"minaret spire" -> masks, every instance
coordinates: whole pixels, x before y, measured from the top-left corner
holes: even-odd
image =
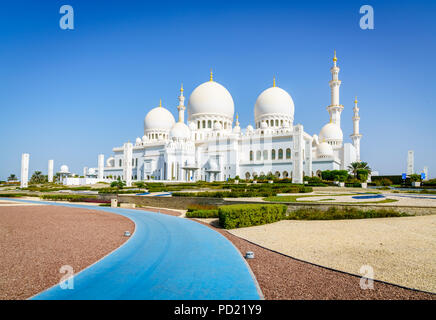
[[[180,92],[180,96],[178,97],[179,101],[178,111],[179,113],[178,122],[184,122],[184,112],[185,108],[184,103],[185,98],[183,94],[184,89],[183,88],[183,82],[181,85]]]
[[[239,120],[238,113],[236,113],[236,119],[235,126],[239,126],[240,122],[239,124],[238,118]]]
[[[355,97],[353,110],[354,114],[352,119],[353,121],[353,134],[351,135],[350,136],[353,142],[353,144],[356,150],[356,160],[360,162],[360,141],[362,136],[360,133],[359,128],[360,120],[358,102],[357,97]]]
[[[210,80],[212,83],[213,79],[213,71],[211,67],[210,72]]]
[[[273,81],[273,87],[276,87],[276,80],[274,76]]]
[[[159,107],[162,107],[162,100],[160,98]]]
[[[340,104],[339,99],[339,90],[341,83],[338,76],[340,69],[337,65],[337,60],[336,51],[335,49],[333,60],[333,66],[330,70],[332,75],[332,79],[329,83],[331,90],[331,104],[327,108],[330,115],[330,121],[340,126],[340,121],[341,113],[344,107]]]

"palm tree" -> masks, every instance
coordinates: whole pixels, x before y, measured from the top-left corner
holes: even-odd
[[[42,172],[40,171],[35,171],[32,176],[30,180],[30,183],[35,184],[44,183],[46,180],[46,176],[42,175]]]
[[[369,175],[370,173],[371,175],[371,169],[368,164],[367,162],[352,162],[348,167],[349,172],[353,174],[356,179],[358,170],[367,170]]]
[[[10,174],[9,178],[8,176],[8,181],[16,181],[17,179],[16,175],[14,174]]]

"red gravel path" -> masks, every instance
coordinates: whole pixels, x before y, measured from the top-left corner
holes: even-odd
[[[0,299],[25,299],[59,282],[63,274],[59,273],[60,266],[69,265],[77,272],[97,261],[118,247],[128,239],[122,235],[128,229],[132,234],[134,230],[134,224],[131,220],[119,215],[93,210],[55,206],[5,206],[0,208]]]

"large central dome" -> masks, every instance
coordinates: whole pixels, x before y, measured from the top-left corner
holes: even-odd
[[[226,88],[220,84],[214,81],[209,81],[200,85],[194,90],[190,96],[188,104],[188,116],[191,121],[192,116],[209,114],[212,115],[220,115],[232,120],[234,112],[234,103],[232,97]]]
[[[289,117],[293,119],[294,115],[294,103],[290,95],[284,90],[278,87],[274,86],[263,91],[259,96],[256,101],[254,110],[255,116],[255,121],[262,120],[263,116],[276,115],[281,115]]]

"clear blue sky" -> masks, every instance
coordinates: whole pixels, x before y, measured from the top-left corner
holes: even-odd
[[[400,174],[405,171],[407,150],[415,149],[415,169],[419,172],[427,164],[431,176],[436,176],[435,120],[436,116],[436,36],[436,1],[199,1],[195,2],[185,1],[35,1],[9,0],[0,3],[0,107],[1,113],[0,138],[0,179],[6,179],[10,173],[20,174],[21,153],[30,152],[30,172],[37,170],[47,173],[47,161],[54,158],[56,171],[64,163],[73,171],[81,174],[83,166],[96,166],[98,153],[110,155],[113,147],[143,135],[143,120],[148,110],[158,105],[160,99],[175,115],[180,84],[184,84],[186,97],[198,85],[208,80],[210,67],[214,69],[214,79],[224,85],[232,94],[242,127],[254,122],[253,108],[257,95],[272,84],[272,78],[276,75],[277,85],[291,93],[295,103],[295,123],[301,123],[309,134],[316,134],[329,119],[326,107],[330,101],[330,90],[328,85],[333,49],[337,50],[341,81],[341,102],[345,107],[342,116],[342,128],[347,142],[352,130],[352,111],[354,96],[358,96],[361,112],[362,158],[382,174]],[[375,13],[375,30],[360,30],[359,25],[359,7],[364,4],[373,5]],[[60,30],[59,25],[59,8],[64,4],[72,5],[75,11],[75,30]]]

